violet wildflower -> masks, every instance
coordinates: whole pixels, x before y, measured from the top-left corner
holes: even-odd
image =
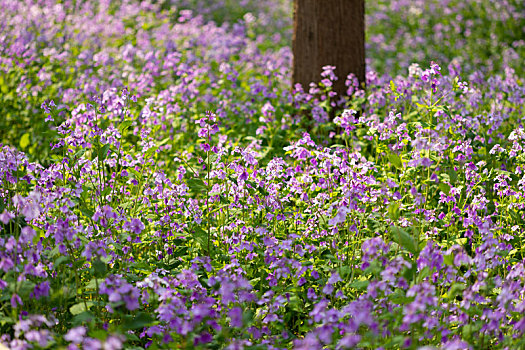
[[[70,329],[64,337],[65,340],[72,343],[77,344],[82,343],[86,334],[86,328],[82,326],[81,326],[74,328]]]
[[[230,310],[228,314],[230,318],[232,327],[241,328],[243,324],[242,319],[242,309],[239,307],[235,307],[231,309]]]

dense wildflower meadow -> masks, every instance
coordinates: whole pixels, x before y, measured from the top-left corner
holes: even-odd
[[[330,90],[338,68],[326,65],[320,83],[303,88],[291,87],[291,2],[287,0],[178,0],[164,1],[0,0],[0,345],[14,349],[525,349],[525,35],[525,6],[521,0],[367,0],[367,87],[349,75],[347,95],[339,96]]]

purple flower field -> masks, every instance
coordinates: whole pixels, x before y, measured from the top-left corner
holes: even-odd
[[[0,349],[312,349],[521,349],[525,347],[525,8],[521,0],[367,0],[367,73],[366,90],[351,75],[346,79],[347,95],[339,96],[330,90],[338,68],[326,65],[319,84],[291,89],[291,0],[98,0],[0,0]]]

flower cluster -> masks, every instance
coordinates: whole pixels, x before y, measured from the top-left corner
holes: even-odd
[[[392,1],[388,7],[368,1],[370,23],[394,23],[399,37],[387,42],[371,27],[368,53],[381,70],[366,72],[366,91],[353,75],[346,77],[347,95],[339,97],[332,89],[338,68],[325,65],[318,84],[289,90],[291,51],[285,44],[289,25],[278,15],[290,10],[290,2],[244,0],[234,6],[229,1],[185,0],[174,0],[170,6],[158,1],[0,1],[2,26],[0,33],[0,107],[6,117],[0,123],[0,221],[0,343],[15,349],[44,348],[94,349],[149,348],[285,348],[312,349],[393,348],[500,349],[525,347],[524,208],[525,133],[522,124],[525,101],[522,71],[513,58],[523,47],[513,33],[522,17],[518,3],[508,0],[504,8],[512,12],[480,10],[502,8],[490,1],[446,2],[437,8],[436,1]],[[454,57],[467,45],[476,25],[494,22],[492,55]],[[440,54],[425,45],[419,23],[426,23],[433,31],[428,40],[451,42],[453,33],[465,36]],[[442,14],[449,22],[435,23],[435,14]],[[204,10],[197,15],[187,9],[198,5]],[[398,52],[395,63],[388,53]]]

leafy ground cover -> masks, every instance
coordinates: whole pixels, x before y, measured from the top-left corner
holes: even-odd
[[[349,76],[347,97],[331,93],[334,67],[326,66],[321,84],[290,90],[290,3],[286,1],[179,1],[0,1],[0,14],[0,131],[0,342],[13,349],[50,348],[87,349],[195,348],[262,349],[290,348],[379,349],[513,349],[525,347],[525,273],[524,220],[525,152],[523,59],[525,12],[520,1],[367,1],[367,72],[366,91]],[[333,121],[328,117],[337,108]]]

